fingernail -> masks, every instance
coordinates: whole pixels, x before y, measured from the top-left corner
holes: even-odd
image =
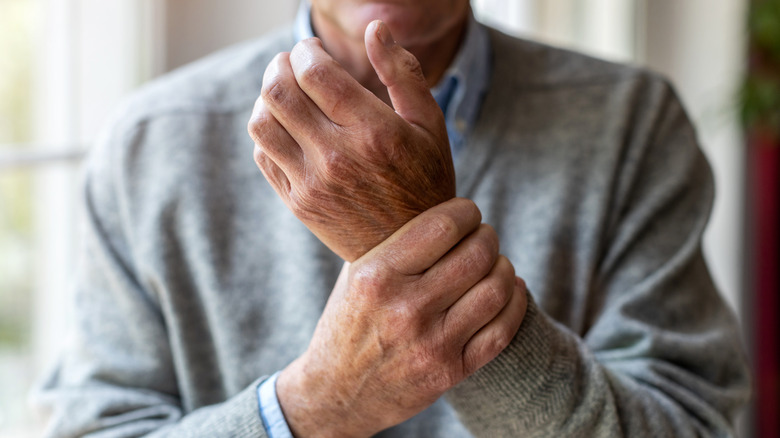
[[[395,42],[389,29],[386,24],[381,21],[377,22],[377,35],[380,41],[387,47],[394,46]]]

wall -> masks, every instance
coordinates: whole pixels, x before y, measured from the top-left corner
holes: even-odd
[[[171,69],[225,46],[262,35],[269,30],[280,26],[291,20],[298,7],[298,2],[294,0],[263,1],[259,0],[222,0],[217,2],[212,0],[167,0],[165,15],[165,42],[164,69]]]

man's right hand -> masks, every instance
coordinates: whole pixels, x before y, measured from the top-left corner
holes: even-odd
[[[288,208],[325,244],[346,261],[354,261],[388,237],[404,224],[424,211],[455,196],[455,176],[443,114],[430,92],[419,63],[413,55],[394,42],[387,26],[375,21],[366,30],[365,38],[367,53],[393,104],[392,108],[366,89],[326,52],[318,39],[303,40],[291,52],[277,55],[265,71],[261,98],[257,100],[248,129],[255,143],[254,155],[256,163]]]
[[[511,341],[518,330],[526,309],[526,290],[510,262],[499,254],[498,239],[493,229],[481,223],[481,214],[473,202],[463,199],[453,199],[424,212],[355,262],[345,264],[306,352],[282,372],[277,383],[277,394],[287,421],[295,436],[368,436],[409,419],[433,403],[445,392],[497,356]]]

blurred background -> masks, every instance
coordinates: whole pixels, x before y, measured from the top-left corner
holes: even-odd
[[[27,395],[33,382],[48,367],[67,337],[69,285],[76,260],[78,209],[77,192],[80,161],[113,108],[138,85],[219,48],[260,35],[291,20],[298,6],[295,0],[0,0],[0,271],[0,436],[11,438],[39,436],[41,420],[27,407]],[[699,139],[716,173],[717,198],[705,242],[706,255],[718,286],[743,323],[745,339],[757,373],[757,409],[751,408],[740,425],[742,437],[780,437],[777,415],[779,338],[778,271],[780,180],[778,169],[780,137],[780,0],[471,0],[478,19],[513,34],[579,50],[607,59],[647,66],[670,77],[698,129]]]

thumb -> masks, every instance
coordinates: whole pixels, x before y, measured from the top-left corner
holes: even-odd
[[[436,132],[437,118],[430,115],[440,113],[438,105],[432,96],[419,62],[415,56],[397,44],[393,38],[387,25],[379,20],[374,20],[367,28],[365,34],[365,44],[368,57],[381,82],[386,86],[395,111],[408,122],[425,128],[432,132]]]

